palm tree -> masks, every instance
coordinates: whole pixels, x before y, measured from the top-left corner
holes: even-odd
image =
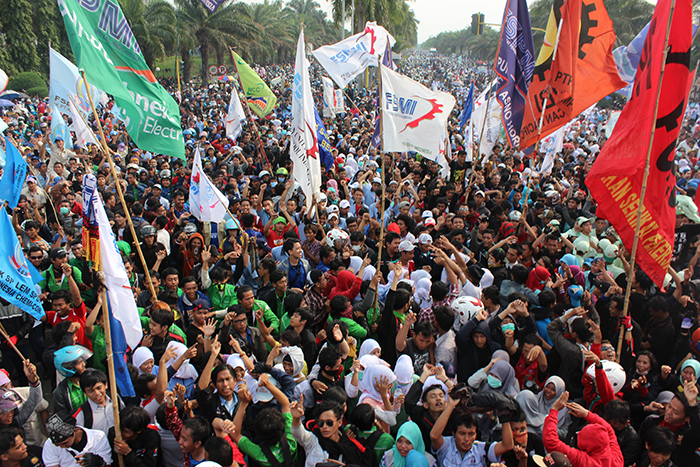
[[[120,0],[120,5],[136,39],[148,66],[152,69],[156,59],[164,56],[167,47],[175,43],[176,33],[175,23],[176,19],[172,5],[165,0]]]
[[[208,78],[209,57],[211,50],[216,51],[217,48],[225,48],[238,42],[243,38],[256,37],[257,34],[251,22],[247,6],[241,2],[231,2],[220,6],[216,12],[212,13],[204,7],[200,0],[178,0],[178,9],[177,13],[180,23],[181,41],[183,36],[189,36],[189,40],[198,45],[202,61],[201,74],[203,82],[207,82]]]
[[[238,44],[242,50],[248,54],[254,62],[261,63],[272,60],[276,58],[282,60],[290,56],[295,47],[298,29],[295,35],[295,27],[294,22],[283,14],[283,5],[281,0],[264,0],[263,2],[250,5],[250,22],[259,35],[255,38],[242,39]]]

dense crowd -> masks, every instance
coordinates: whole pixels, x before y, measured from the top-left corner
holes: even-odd
[[[115,181],[101,146],[67,147],[61,138],[51,138],[48,101],[20,100],[3,114],[8,136],[31,167],[12,221],[27,258],[41,272],[40,295],[47,316],[40,321],[0,298],[0,321],[26,361],[4,341],[0,345],[0,467],[96,467],[116,465],[120,456],[129,467],[330,466],[502,466],[700,466],[700,418],[697,399],[700,374],[700,280],[694,269],[700,257],[700,219],[695,201],[700,176],[695,106],[689,110],[676,152],[677,208],[673,261],[663,288],[657,287],[641,269],[630,270],[630,256],[607,218],[598,216],[584,177],[604,144],[608,110],[590,109],[570,124],[552,170],[541,174],[543,153],[529,155],[500,143],[483,155],[468,153],[459,124],[460,104],[449,119],[449,171],[415,153],[381,154],[371,143],[377,111],[376,92],[359,80],[347,90],[346,111],[325,119],[334,162],[325,171],[320,195],[307,201],[296,182],[289,154],[292,65],[256,67],[266,81],[281,77],[276,110],[231,141],[224,130],[232,83],[185,84],[180,93],[186,161],[137,149],[108,105],[97,109],[119,176]],[[87,260],[81,236],[83,220],[82,178],[93,173],[127,271],[143,328],[143,340],[126,355],[136,397],[110,398],[100,279]],[[488,82],[489,72],[469,59],[415,53],[401,62],[401,71],[428,86],[448,90],[462,103],[472,80],[479,91]],[[188,205],[192,157],[199,147],[206,174],[229,199],[229,214],[220,224],[198,222]],[[310,77],[321,109],[320,70],[314,66]],[[115,436],[113,404],[118,404],[121,439]],[[623,293],[631,280],[632,292],[626,307]],[[115,184],[121,184],[126,205],[120,202]],[[162,83],[175,94],[173,80]]]

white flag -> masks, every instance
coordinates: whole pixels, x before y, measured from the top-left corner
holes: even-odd
[[[242,131],[242,126],[246,119],[246,116],[237,91],[234,86],[232,89],[231,98],[226,117],[226,136],[234,140],[239,136]]]
[[[345,112],[344,103],[344,99],[342,90],[335,90],[334,85],[332,80],[322,75],[323,91],[323,111],[324,117],[330,117],[334,118],[337,113]]]
[[[93,143],[98,145],[97,139],[93,133],[85,124],[79,112],[76,108],[72,101],[69,101],[70,114],[73,122],[70,128],[75,134],[76,140],[73,142],[82,148],[86,147],[87,143]],[[74,95],[69,97],[75,99]]]
[[[571,126],[571,122],[541,140],[540,144],[540,148],[545,150],[545,156],[542,162],[539,172],[541,174],[546,174],[551,173],[554,165],[554,156],[563,150],[564,139],[565,135],[569,130]]]
[[[70,116],[70,102],[69,95],[73,96],[76,103],[77,109],[87,120],[88,116],[92,113],[90,104],[85,85],[77,67],[54,49],[50,48],[50,96],[49,105],[54,106],[62,113]],[[90,84],[90,89],[94,103],[107,103],[107,95],[102,91]]]
[[[474,110],[472,114],[473,132],[474,130],[478,148],[477,155],[485,154],[484,161],[488,161],[490,157],[493,146],[498,142],[500,135],[500,130],[502,123],[502,108],[496,97],[495,87],[492,91],[490,99],[488,97],[488,86],[476,100]],[[495,85],[496,81],[492,83]]]
[[[1,69],[0,70],[0,93],[4,92],[7,86],[9,79],[6,73]]]
[[[466,157],[465,160],[469,162],[473,161],[473,156],[474,144],[473,137],[474,139],[473,130],[473,119],[470,120],[465,127],[465,134],[464,136]]]
[[[320,47],[312,52],[331,77],[341,88],[345,88],[349,82],[361,73],[369,66],[378,66],[378,55],[384,53],[388,42],[391,48],[397,42],[387,30],[373,22],[367,22],[364,30],[335,44]]]
[[[381,70],[382,87],[381,96],[384,152],[400,152],[415,151],[431,160],[436,161],[439,153],[444,128],[457,100],[451,95],[441,91],[433,91],[419,83],[382,65]]]
[[[292,127],[290,156],[293,163],[293,174],[296,181],[301,187],[305,197],[305,205],[311,210],[313,194],[320,191],[322,176],[319,157],[318,143],[316,133],[316,123],[314,105],[309,78],[309,64],[305,54],[304,32],[302,27],[298,41],[292,92],[292,112],[291,123]]]
[[[191,213],[199,220],[203,222],[214,222],[218,223],[222,221],[227,213],[229,202],[228,198],[221,193],[213,184],[209,179],[202,167],[200,151],[198,146],[195,153],[192,170],[189,195],[189,200]]]

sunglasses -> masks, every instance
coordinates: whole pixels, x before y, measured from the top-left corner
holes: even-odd
[[[337,421],[329,420],[319,420],[318,419],[317,424],[319,427],[320,428],[324,427],[324,425],[328,427],[332,427],[336,422]]]
[[[43,255],[41,256],[30,256],[29,258],[32,260],[39,260],[43,259]]]

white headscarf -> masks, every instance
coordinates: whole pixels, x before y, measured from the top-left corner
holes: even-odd
[[[416,284],[416,290],[413,297],[418,304],[421,309],[428,308],[432,308],[433,301],[431,296],[431,292],[432,282],[430,278],[421,278]]]
[[[411,357],[404,354],[397,359],[394,372],[397,379],[397,385],[404,395],[406,395],[411,387],[413,382],[414,371],[413,364]]]
[[[145,347],[138,347],[134,352],[132,358],[132,363],[138,370],[139,376],[146,373],[139,368],[149,360],[154,360],[154,356],[152,352],[149,348]]]
[[[382,401],[381,395],[375,387],[375,384],[379,382],[382,377],[387,378],[391,385],[396,379],[395,374],[386,365],[372,365],[371,367],[365,368],[362,383],[358,388],[363,392],[358,401],[358,405],[362,403],[365,399],[370,398],[378,402]]]
[[[370,338],[365,340],[362,344],[359,351],[359,357],[360,359],[366,355],[370,355],[372,351],[376,349],[381,347],[376,340]]]
[[[305,361],[303,351],[297,346],[292,346],[290,347],[283,347],[281,350],[281,356],[280,361],[284,361],[283,360],[285,356],[289,355],[293,366],[293,370],[294,374],[292,375],[294,378],[298,377],[301,373],[303,369]]]
[[[186,359],[182,364],[173,377],[184,379],[195,379],[199,376],[193,365],[189,363],[189,359]],[[179,357],[185,353],[188,349],[184,344],[177,342],[170,342],[167,348],[174,350],[175,356],[167,362],[166,367],[167,368],[173,365]]]

